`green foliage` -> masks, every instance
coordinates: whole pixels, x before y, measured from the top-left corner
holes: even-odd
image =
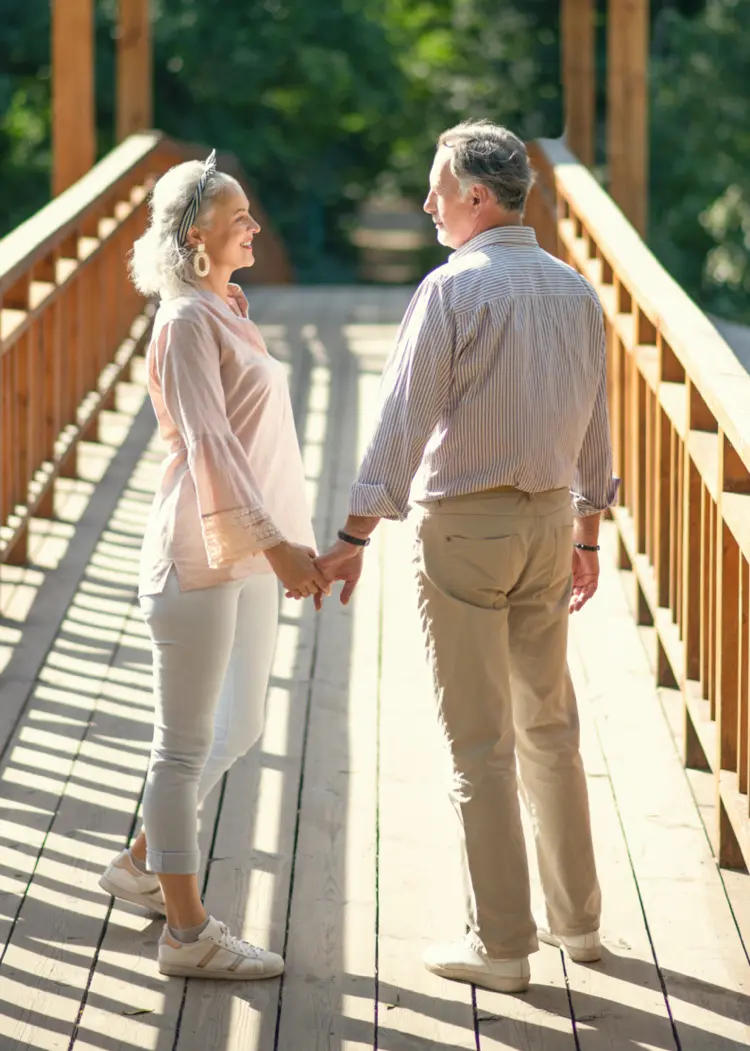
[[[29,0],[23,5],[13,0],[0,0],[0,142],[0,189],[3,205],[0,215],[0,234],[9,231],[45,203],[48,193],[50,160],[50,141],[49,0]]]
[[[464,117],[491,117],[528,138],[559,135],[562,129],[559,57],[559,0],[258,0],[240,7],[218,0],[153,0],[156,124],[175,137],[236,152],[290,250],[301,280],[346,280],[357,275],[346,232],[361,201],[377,188],[402,192],[419,200],[423,196],[436,135]],[[653,4],[651,244],[668,269],[708,309],[750,322],[750,4],[745,0],[667,0]],[[39,208],[47,200],[50,162],[50,0],[0,0],[0,235]],[[117,0],[97,0],[96,33],[98,145],[100,156],[112,147],[114,119],[114,41]],[[605,81],[599,68],[601,104]]]
[[[469,117],[486,117],[507,125],[527,139],[543,135],[556,136],[562,131],[558,28],[559,0],[528,0],[524,3],[500,3],[495,0],[440,0],[417,3],[412,0],[384,0],[385,21],[409,89],[402,103],[402,120],[392,145],[389,173],[402,188],[416,193],[425,189],[428,166],[437,135],[447,127]]]
[[[660,29],[665,52],[652,61],[652,153],[650,242],[654,251],[670,272],[704,308],[727,317],[750,322],[750,5],[742,0],[707,0],[705,10],[692,20],[667,11]]]
[[[488,116],[511,124],[524,135],[556,134],[560,128],[556,28],[558,0],[526,0],[526,4],[478,0],[265,0],[236,8],[221,0],[153,0],[156,124],[177,138],[214,145],[236,152],[291,252],[301,279],[333,280],[355,276],[345,231],[360,201],[381,181],[419,196],[423,193],[435,138],[442,128],[467,116]],[[14,0],[0,0],[0,40],[10,45],[13,60],[0,81],[0,154],[3,188],[10,188],[13,205],[1,218],[6,231],[44,202],[49,164],[49,0],[33,0],[22,6]],[[114,116],[114,28],[117,0],[99,0],[97,7],[97,112],[100,156],[111,147]]]
[[[155,35],[156,73],[156,124],[182,140],[213,143],[236,153],[258,189],[261,200],[289,246],[302,279],[338,273],[346,251],[338,221],[352,211],[379,171],[387,166],[391,141],[398,123],[399,100],[405,90],[404,77],[397,66],[382,25],[374,19],[368,5],[351,0],[338,3],[312,3],[308,0],[266,0],[233,10],[222,0],[161,0],[156,5]]]

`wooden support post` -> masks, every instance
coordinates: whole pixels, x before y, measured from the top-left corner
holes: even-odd
[[[152,107],[152,63],[149,0],[119,0],[119,26],[117,42],[117,81],[116,130],[117,142],[121,141],[131,134],[151,128],[153,122]]]
[[[607,133],[610,194],[639,233],[645,237],[647,225],[648,127],[647,82],[649,25],[649,0],[609,0],[607,31],[608,98]]]
[[[565,132],[566,145],[585,165],[592,166],[595,158],[595,49],[594,0],[562,0],[561,13],[562,60]]]
[[[53,152],[52,196],[58,195],[79,179],[93,166],[96,156],[96,143],[94,97],[94,43],[93,0],[52,0],[52,130]]]

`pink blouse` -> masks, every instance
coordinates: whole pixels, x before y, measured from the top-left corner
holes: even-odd
[[[213,292],[197,291],[160,303],[147,355],[148,387],[161,435],[170,450],[163,464],[161,482],[151,508],[142,549],[139,596],[162,592],[170,569],[174,565],[181,590],[202,588],[272,569],[262,552],[282,540],[316,546],[306,498],[306,485],[285,370],[268,352],[257,326]]]

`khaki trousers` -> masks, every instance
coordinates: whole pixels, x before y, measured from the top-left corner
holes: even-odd
[[[518,958],[538,950],[537,929],[530,907],[529,873],[519,807],[519,784],[531,815],[550,929],[560,936],[597,931],[600,918],[600,895],[593,852],[586,782],[579,750],[579,726],[576,699],[566,660],[571,582],[572,514],[568,490],[543,493],[495,492],[426,503],[418,525],[415,557],[421,615],[441,721],[454,765],[451,798],[461,823],[467,892],[467,922],[473,947],[496,959]]]

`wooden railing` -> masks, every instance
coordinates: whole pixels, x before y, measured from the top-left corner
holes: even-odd
[[[622,480],[619,504],[612,512],[619,534],[620,568],[632,570],[637,584],[636,615],[640,624],[654,626],[657,642],[656,673],[659,686],[681,690],[685,765],[714,772],[718,816],[715,837],[720,863],[730,867],[750,866],[748,711],[750,704],[750,641],[748,626],[750,599],[750,377],[708,319],[666,273],[594,178],[560,142],[543,140],[532,146],[532,159],[538,175],[527,218],[543,246],[582,272],[597,289],[606,317],[611,415],[615,470]]]
[[[130,360],[148,337],[150,308],[134,290],[127,277],[126,256],[147,223],[147,195],[153,180],[174,164],[191,156],[205,156],[207,151],[173,142],[156,132],[131,136],[74,185],[0,242],[0,562],[20,564],[27,559],[28,527],[31,516],[52,517],[55,478],[76,475],[76,445],[81,438],[96,440],[100,410],[114,406],[115,384],[126,376]],[[277,283],[292,279],[282,244],[266,227],[258,266],[248,277]],[[245,181],[232,156],[222,156],[219,165]],[[267,226],[257,203],[249,193],[256,217]]]

